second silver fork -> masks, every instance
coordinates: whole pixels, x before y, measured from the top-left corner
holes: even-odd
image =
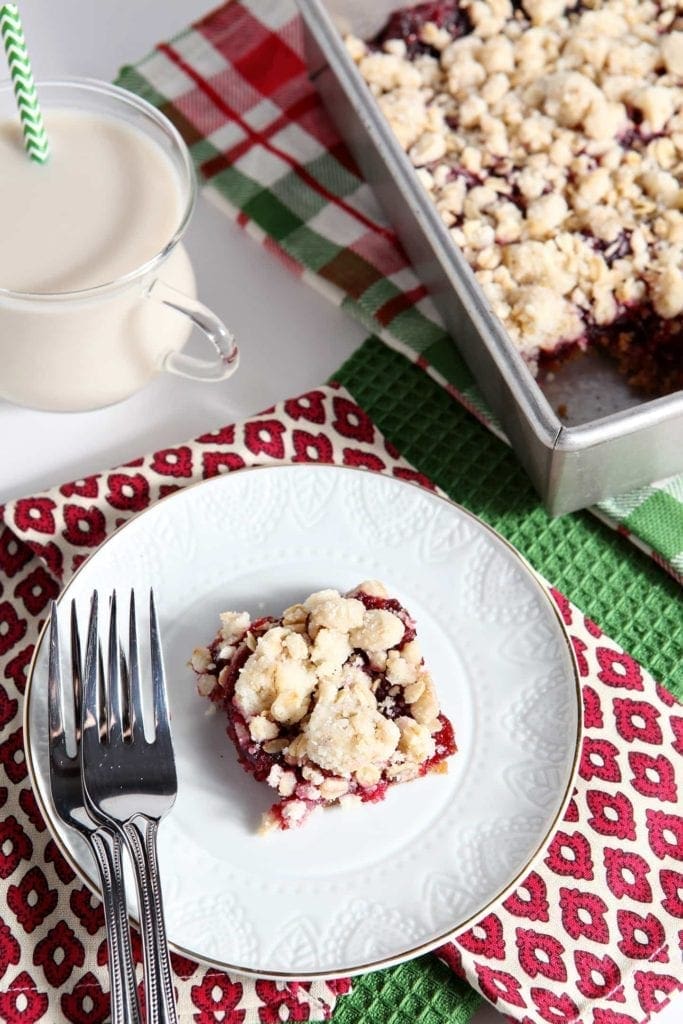
[[[62,672],[57,604],[52,603],[50,618],[48,684],[48,716],[51,789],[56,811],[64,822],[83,836],[93,851],[99,869],[108,945],[108,962],[112,1024],[140,1024],[140,1014],[137,996],[122,870],[121,839],[107,826],[92,822],[87,810],[87,797],[82,788],[79,758],[82,691],[81,649],[75,605],[71,606],[70,665],[70,681],[66,689],[62,684]],[[73,710],[73,743],[77,752],[72,755],[67,751],[65,697]]]
[[[98,631],[98,596],[94,592],[87,641],[84,682],[81,749],[81,773],[90,813],[121,836],[127,847],[134,864],[143,945],[147,1024],[177,1024],[171,967],[164,922],[156,839],[159,823],[174,803],[177,790],[177,779],[171,739],[162,654],[153,595],[150,591],[150,661],[154,718],[154,740],[148,741],[145,736],[134,593],[130,597],[128,658],[124,658],[118,630],[116,594],[111,598],[106,669],[101,661]]]

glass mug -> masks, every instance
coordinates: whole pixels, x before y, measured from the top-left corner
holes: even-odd
[[[168,207],[179,210],[161,244],[142,262],[121,275],[72,289],[46,287],[24,291],[4,288],[0,278],[0,396],[18,404],[46,410],[75,411],[104,407],[135,393],[162,370],[198,381],[220,381],[236,371],[240,357],[234,339],[220,319],[196,299],[194,274],[182,241],[196,201],[196,185],[190,154],[176,129],[162,114],[144,100],[118,87],[90,80],[66,79],[38,85],[39,96],[50,136],[50,115],[68,118],[71,113],[102,118],[101,126],[119,121],[118,136],[136,147],[140,132],[146,141],[145,154],[134,153],[137,171],[146,187],[148,160],[154,156],[148,168],[169,175],[168,180],[154,181],[154,189],[178,189]],[[212,357],[202,360],[180,352],[194,324],[206,336]],[[16,107],[10,83],[0,87],[0,125],[16,118]],[[51,170],[48,163],[44,168],[33,164],[32,195],[40,188],[40,173]],[[52,259],[55,239],[45,239],[45,250]],[[157,204],[162,211],[166,208],[162,198]],[[134,207],[126,215],[135,218]],[[121,132],[124,125],[135,130]],[[97,271],[89,266],[90,278]],[[0,160],[0,181],[4,175]]]

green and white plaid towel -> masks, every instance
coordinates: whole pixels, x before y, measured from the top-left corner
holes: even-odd
[[[188,144],[207,196],[297,274],[335,303],[347,309],[385,343],[421,367],[492,430],[502,436],[427,295],[346,148],[340,140],[307,77],[301,25],[292,0],[233,0],[122,72],[118,82],[154,103],[175,123]],[[591,511],[650,555],[679,581],[683,583],[683,475],[605,501]]]

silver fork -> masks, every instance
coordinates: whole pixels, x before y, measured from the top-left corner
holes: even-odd
[[[61,819],[85,838],[93,852],[99,870],[108,944],[108,966],[110,982],[112,1024],[139,1024],[141,1018],[136,989],[134,964],[132,956],[122,869],[122,841],[111,829],[95,823],[89,818],[81,782],[79,750],[81,743],[81,703],[82,693],[81,650],[75,604],[71,604],[70,634],[71,676],[70,694],[66,697],[73,704],[74,736],[76,754],[72,757],[67,750],[65,718],[65,696],[62,679],[58,613],[57,606],[53,601],[50,616],[48,683],[49,756],[51,789],[56,811]]]
[[[123,838],[134,864],[143,944],[147,1024],[177,1024],[170,960],[166,936],[157,855],[157,833],[160,821],[173,805],[177,791],[177,778],[171,737],[163,663],[154,598],[150,590],[150,653],[155,733],[153,741],[146,740],[144,729],[134,592],[130,598],[128,661],[124,658],[118,632],[116,594],[111,595],[106,672],[102,664],[98,635],[98,595],[94,592],[88,632],[82,714],[81,766],[82,781],[89,799],[89,811]]]

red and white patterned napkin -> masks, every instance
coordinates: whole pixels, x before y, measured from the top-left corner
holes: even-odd
[[[645,671],[557,592],[552,591],[573,639],[583,683],[585,737],[574,795],[561,826],[536,859],[527,878],[512,895],[438,953],[503,1012],[524,1024],[640,1024],[683,984],[680,955],[683,942],[683,818],[680,813],[680,788],[683,784],[683,709]],[[99,1024],[108,1018],[106,950],[101,906],[76,878],[46,830],[27,779],[21,722],[26,673],[47,605],[78,566],[121,522],[182,486],[245,466],[295,462],[322,462],[359,467],[434,486],[405,462],[343,389],[328,386],[287,401],[251,419],[136,460],[120,468],[7,504],[0,528],[0,762],[6,777],[0,791],[0,1020],[13,1024],[41,1021]],[[180,1019],[201,1024],[327,1019],[338,996],[351,988],[348,980],[308,983],[251,982],[173,955]],[[543,729],[543,708],[529,715],[527,741]],[[495,857],[495,839],[478,853],[482,859]],[[540,776],[531,783],[542,788],[546,781]]]

